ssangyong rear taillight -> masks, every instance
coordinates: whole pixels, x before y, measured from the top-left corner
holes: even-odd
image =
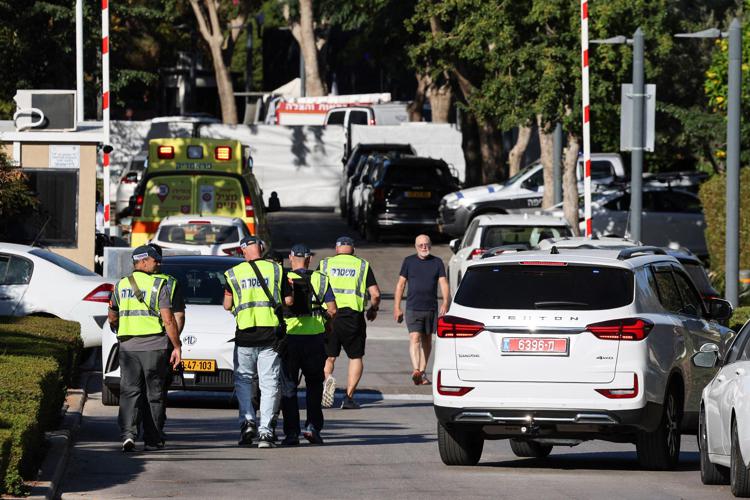
[[[651,321],[639,318],[626,318],[596,323],[587,326],[585,330],[590,332],[600,339],[605,340],[638,341],[645,339],[654,325]]]
[[[462,396],[473,390],[474,387],[458,386],[446,386],[442,384],[442,379],[441,370],[439,370],[437,377],[437,390],[440,395],[447,396]]]
[[[135,204],[133,210],[133,215],[137,217],[140,217],[142,213],[143,203],[144,198],[143,195],[137,195],[135,200]]]
[[[83,298],[83,301],[95,302],[108,303],[110,299],[111,294],[114,290],[114,286],[109,283],[105,283],[100,285]]]
[[[483,323],[454,316],[443,316],[439,318],[437,330],[437,336],[443,338],[459,338],[474,337],[484,329],[484,325]]]
[[[252,200],[250,196],[246,196],[244,197],[245,207],[245,212],[246,212],[245,216],[246,218],[250,218],[254,217],[254,207],[252,203]]]
[[[637,374],[633,374],[633,386],[629,388],[625,388],[603,389],[595,389],[595,391],[610,399],[623,399],[634,398],[638,395],[639,389],[638,379]]]

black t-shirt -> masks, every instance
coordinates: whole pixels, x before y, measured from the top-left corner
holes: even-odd
[[[446,276],[444,265],[440,258],[430,255],[423,259],[419,258],[416,254],[405,258],[402,264],[400,275],[407,279],[408,291],[406,309],[417,311],[437,311],[437,288],[439,278]]]
[[[240,347],[265,347],[273,345],[276,340],[276,327],[252,327],[244,329],[237,328],[235,335],[235,344]],[[288,279],[286,270],[282,269],[281,286],[281,292],[282,302],[285,297],[292,295],[293,291]],[[231,295],[233,294],[228,282],[225,285],[225,293]]]

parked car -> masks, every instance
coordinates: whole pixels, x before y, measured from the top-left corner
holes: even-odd
[[[746,322],[741,329],[728,351],[724,351],[715,343],[707,343],[702,346],[701,352],[693,356],[693,362],[698,367],[704,369],[719,365],[719,370],[703,389],[699,421],[699,441],[701,479],[704,484],[730,484],[732,493],[738,497],[750,497],[750,409],[748,405],[750,397],[750,322]]]
[[[361,169],[368,156],[375,154],[394,156],[401,154],[415,154],[413,147],[409,144],[397,144],[378,143],[374,144],[359,144],[355,145],[350,155],[346,156],[342,159],[344,166],[339,192],[339,203],[342,217],[347,217],[352,191],[361,174]]]
[[[380,235],[390,230],[406,230],[428,232],[437,230],[437,210],[439,201],[443,195],[458,188],[458,180],[451,172],[447,164],[442,160],[412,156],[403,156],[396,158],[379,156],[373,162],[368,174],[362,179],[361,214],[358,222],[362,233],[368,241],[377,240]]]
[[[221,391],[230,392],[234,390],[233,355],[234,344],[230,341],[234,338],[236,326],[233,315],[222,308],[225,282],[224,271],[242,262],[241,258],[210,256],[164,256],[161,271],[176,277],[185,299],[187,320],[181,336],[183,364],[184,370],[183,375],[173,374],[170,388],[193,391]],[[104,405],[115,406],[119,404],[119,391],[120,373],[118,355],[119,351],[116,335],[106,326],[102,344],[102,360],[103,374],[102,401]]]
[[[690,359],[708,343],[720,345],[735,334],[717,321],[726,320],[733,312],[729,303],[718,298],[704,302],[680,263],[662,250],[645,246],[611,250],[581,249],[517,252],[477,261],[468,266],[447,315],[439,320],[435,350],[433,395],[441,460],[448,465],[475,465],[480,459],[485,439],[510,439],[511,450],[519,457],[545,457],[556,446],[573,446],[590,439],[635,443],[640,466],[651,469],[672,469],[678,462],[682,432],[696,433],[702,388],[717,370],[711,367],[696,367]]]
[[[122,173],[116,192],[116,213],[118,217],[124,217],[129,215],[130,199],[134,196],[136,188],[142,177],[147,167],[147,153],[141,153],[131,160],[128,166]]]
[[[108,305],[113,286],[112,280],[105,279],[86,268],[60,255],[46,249],[24,245],[0,243],[0,316],[50,315],[63,319],[78,322],[81,326],[81,337],[85,348],[101,346],[103,327],[107,319]]]
[[[449,245],[454,254],[449,261],[448,268],[448,277],[451,293],[454,294],[468,265],[474,260],[482,257],[488,250],[501,247],[493,253],[499,254],[499,251],[518,250],[517,244],[528,249],[534,247],[541,241],[548,238],[561,238],[572,234],[566,219],[548,216],[520,215],[516,214],[510,215],[490,214],[492,215],[480,215],[473,219],[462,239],[453,239]]]
[[[446,195],[440,202],[440,218],[439,222],[442,232],[456,237],[462,235],[470,222],[476,215],[495,213],[514,213],[533,212],[541,207],[544,188],[543,166],[538,160],[522,170],[502,184],[493,184],[465,189]],[[627,179],[621,156],[613,153],[592,153],[592,182],[596,185],[604,185]],[[583,158],[578,160],[578,179],[583,180]]]
[[[242,219],[238,218],[216,216],[206,217],[195,215],[188,215],[184,216],[168,216],[162,220],[152,241],[163,248],[198,252],[202,255],[230,255],[241,256],[240,241],[251,233]]]
[[[331,108],[326,114],[324,124],[327,125],[342,125],[348,128],[349,125],[399,125],[409,121],[408,103],[404,102],[390,102],[386,103],[376,103],[370,104]]]

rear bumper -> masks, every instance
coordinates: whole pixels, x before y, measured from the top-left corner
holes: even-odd
[[[434,405],[434,409],[437,419],[442,423],[448,425],[462,425],[483,426],[486,433],[495,437],[538,436],[572,437],[585,436],[589,439],[608,434],[631,434],[639,430],[652,431],[657,428],[662,414],[662,405],[648,402],[643,408],[629,410],[571,409],[520,409],[453,408]]]
[[[385,212],[376,213],[373,218],[373,222],[380,228],[397,227],[404,227],[408,226],[412,227],[433,228],[437,228],[437,218],[434,211],[389,210]]]

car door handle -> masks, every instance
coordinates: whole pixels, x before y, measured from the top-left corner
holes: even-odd
[[[737,368],[735,372],[736,375],[741,376],[745,374],[745,369],[743,368]]]

